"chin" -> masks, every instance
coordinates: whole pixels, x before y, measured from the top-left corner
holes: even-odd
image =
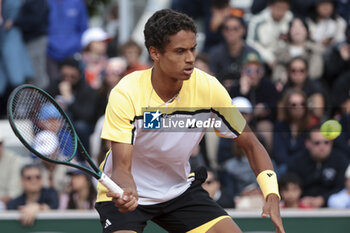
[[[187,76],[186,74],[184,77],[184,80],[189,80],[190,79],[192,75]]]

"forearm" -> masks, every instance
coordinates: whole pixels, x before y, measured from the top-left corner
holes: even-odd
[[[131,192],[136,198],[137,196],[137,190],[135,182],[133,178],[132,171],[131,172],[132,164],[132,154],[133,146],[128,144],[112,142],[113,165],[112,178],[113,181],[121,187],[124,191],[126,190]]]
[[[265,149],[255,136],[253,132],[252,133],[247,125],[246,128],[242,134],[236,139],[237,143],[241,146],[245,153],[249,161],[251,167],[253,171],[257,177],[257,180],[266,200],[270,194],[276,194],[279,198],[279,193],[278,189],[277,178],[275,173],[273,170],[273,166],[270,158],[268,154]]]
[[[244,151],[249,161],[251,167],[256,176],[257,175],[261,172],[265,170],[273,170],[273,166],[270,158],[266,150],[265,149],[255,136],[251,135],[250,137],[246,139],[246,143],[244,143],[244,146],[239,143],[242,148]],[[253,134],[253,132],[252,132],[248,132],[246,133]]]
[[[112,177],[111,177],[114,182],[119,185],[122,189],[127,188],[128,188],[132,189],[136,191],[137,190],[136,185],[132,176],[131,171],[122,169],[114,169],[112,173]]]

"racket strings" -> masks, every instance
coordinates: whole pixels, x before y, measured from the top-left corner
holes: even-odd
[[[14,97],[11,111],[14,124],[20,134],[29,146],[30,146],[41,155],[52,160],[61,161],[68,161],[72,159],[74,155],[75,135],[73,130],[67,119],[52,102],[50,98],[44,94],[34,89],[25,88],[18,91]]]

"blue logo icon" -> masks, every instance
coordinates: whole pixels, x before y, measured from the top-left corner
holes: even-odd
[[[143,128],[146,129],[160,129],[161,127],[161,120],[160,118],[161,114],[158,109],[156,112],[152,111],[145,111],[143,114]]]

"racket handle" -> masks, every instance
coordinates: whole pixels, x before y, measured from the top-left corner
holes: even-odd
[[[119,194],[122,196],[124,192],[111,178],[110,180],[110,177],[103,173],[102,172],[101,179],[100,177],[99,182],[105,186],[108,190]]]

